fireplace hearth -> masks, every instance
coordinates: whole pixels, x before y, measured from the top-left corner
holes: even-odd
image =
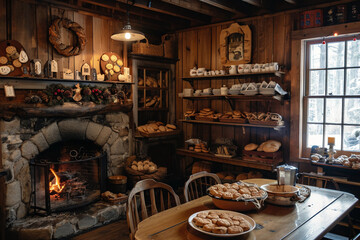
[[[35,213],[42,214],[49,214],[56,212],[67,211],[76,208],[82,207],[100,199],[101,192],[105,191],[107,174],[107,156],[95,144],[86,141],[68,142],[62,142],[55,144],[35,158],[30,161],[30,167],[32,187],[31,198],[31,207]]]

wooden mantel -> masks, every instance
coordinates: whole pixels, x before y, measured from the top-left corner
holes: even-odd
[[[110,104],[96,104],[91,102],[81,103],[72,103],[64,103],[64,105],[51,106],[47,106],[43,104],[0,104],[0,116],[6,119],[10,119],[16,115],[22,117],[79,117],[116,112],[120,112],[129,113],[132,109],[133,104],[131,102],[123,104],[116,103]]]

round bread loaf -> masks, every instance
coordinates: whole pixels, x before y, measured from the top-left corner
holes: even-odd
[[[252,151],[258,148],[258,145],[254,143],[249,143],[251,144],[248,144],[243,148],[247,151]]]

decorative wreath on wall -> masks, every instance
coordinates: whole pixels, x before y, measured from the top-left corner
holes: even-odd
[[[57,51],[60,54],[68,57],[71,56],[79,55],[80,53],[84,48],[86,44],[86,38],[84,30],[79,24],[68,19],[64,18],[58,18],[53,21],[53,22],[49,29],[49,40],[53,46]],[[65,44],[61,42],[61,39],[60,30],[62,27],[68,29],[76,35],[76,44],[74,45],[65,45]]]

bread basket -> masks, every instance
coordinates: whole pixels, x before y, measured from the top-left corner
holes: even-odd
[[[215,206],[221,209],[227,210],[238,211],[242,212],[240,211],[260,210],[263,205],[264,201],[267,197],[268,196],[266,191],[264,191],[264,193],[261,197],[247,198],[241,198],[236,200],[219,198],[210,194],[209,190],[208,188],[207,194],[211,197],[213,202]],[[250,187],[255,187],[259,189],[257,185],[256,184],[241,182],[243,183],[247,186]],[[240,182],[237,182],[237,184],[240,183]]]

